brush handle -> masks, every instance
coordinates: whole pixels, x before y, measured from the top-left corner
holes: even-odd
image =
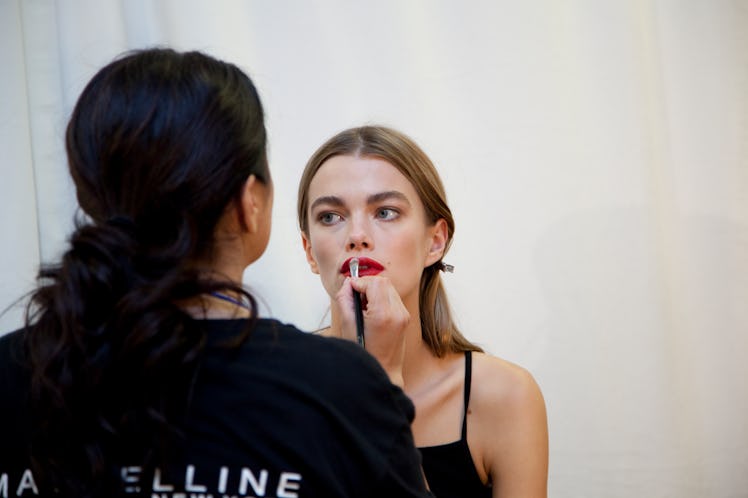
[[[356,322],[357,338],[357,342],[363,347],[365,347],[364,328],[364,321],[361,298],[360,294],[355,291],[353,292],[354,304],[355,318]]]

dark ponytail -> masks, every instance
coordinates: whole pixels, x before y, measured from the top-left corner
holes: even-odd
[[[66,133],[67,160],[84,216],[78,218],[69,248],[59,263],[40,269],[40,284],[28,306],[25,342],[32,378],[30,397],[36,432],[32,442],[32,458],[44,483],[74,497],[111,493],[117,483],[121,443],[139,453],[128,457],[144,459],[154,465],[164,462],[178,442],[205,338],[200,326],[178,304],[218,289],[244,294],[254,310],[254,299],[236,284],[204,272],[212,258],[214,227],[230,203],[237,201],[244,183],[250,175],[270,183],[266,157],[266,139],[262,107],[254,85],[237,67],[196,52],[178,53],[165,48],[131,53],[100,70],[84,90],[72,114]],[[247,338],[249,328],[237,341]]]

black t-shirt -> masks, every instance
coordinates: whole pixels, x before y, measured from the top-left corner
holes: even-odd
[[[221,345],[247,325],[245,320],[204,320],[209,340],[197,377],[185,431],[184,446],[168,467],[146,477],[141,462],[129,462],[120,469],[124,496],[140,494],[154,498],[293,497],[413,497],[430,496],[424,489],[419,454],[415,449],[410,428],[415,409],[402,390],[391,384],[376,360],[352,342],[314,336],[273,320],[260,320],[240,350],[229,350]],[[45,496],[30,470],[28,461],[29,417],[24,403],[29,378],[14,357],[20,355],[22,330],[0,337],[0,496]]]

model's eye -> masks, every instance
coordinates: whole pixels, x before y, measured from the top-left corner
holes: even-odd
[[[376,215],[378,219],[389,220],[396,219],[400,214],[398,210],[391,208],[381,208],[377,210]]]
[[[323,212],[317,216],[318,221],[324,225],[332,225],[336,223],[342,219],[340,215],[332,212]]]

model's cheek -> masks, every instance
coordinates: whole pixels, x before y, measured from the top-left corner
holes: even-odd
[[[387,259],[389,260],[387,267],[392,269],[391,280],[402,297],[417,291],[420,285],[420,281],[423,270],[424,254],[421,240],[411,237],[400,237],[398,243],[391,247],[389,253],[394,256]]]
[[[336,259],[332,251],[328,250],[323,244],[315,246],[317,249],[314,254],[319,270],[320,277],[323,285],[329,296],[334,296],[342,283],[342,279],[338,278],[339,274]]]

